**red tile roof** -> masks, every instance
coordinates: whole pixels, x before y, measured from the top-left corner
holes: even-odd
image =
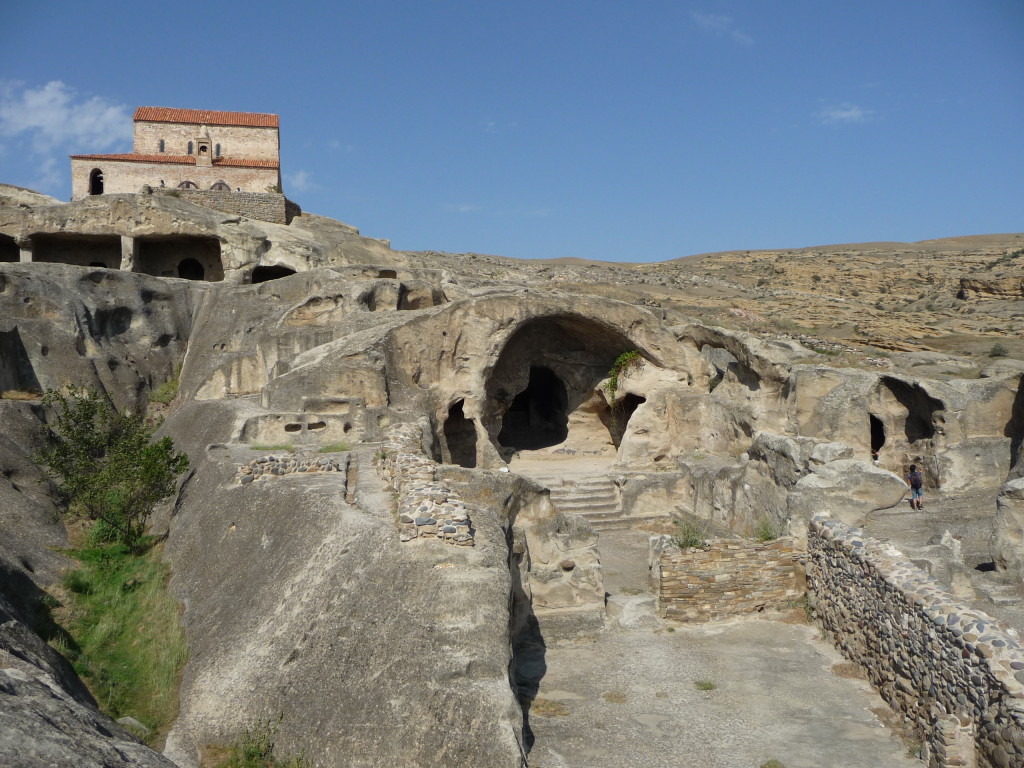
[[[134,121],[182,123],[187,124],[279,128],[279,117],[275,114],[219,111],[157,107],[138,107],[134,114]]]
[[[145,154],[123,153],[121,154],[94,154],[70,155],[71,159],[98,160],[121,162],[159,163],[165,164],[196,165],[196,157],[192,155],[179,156],[162,154]],[[237,167],[279,169],[278,161],[266,159],[255,159],[223,157],[213,159],[213,167]]]

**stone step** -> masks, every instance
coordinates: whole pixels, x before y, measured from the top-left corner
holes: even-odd
[[[627,530],[638,528],[644,525],[655,524],[670,520],[670,515],[645,515],[643,516],[619,516],[594,520],[588,519],[593,529],[599,533],[603,532]]]
[[[994,604],[998,605],[1003,604],[1015,604],[1024,602],[1024,597],[1021,593],[1019,586],[1015,585],[999,584],[984,584],[978,586],[978,591]]]

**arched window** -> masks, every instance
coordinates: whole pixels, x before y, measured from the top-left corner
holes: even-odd
[[[157,150],[161,153],[165,152],[165,141],[164,139],[160,139],[158,145],[159,149]]]
[[[221,155],[221,146],[219,143],[215,145],[215,156],[219,158]]]
[[[231,190],[230,186],[223,181],[219,180],[211,186],[211,190],[220,191],[226,191],[230,192]]]
[[[187,147],[187,154],[192,156],[193,152],[193,142],[189,140]]]
[[[98,195],[103,193],[104,189],[104,178],[102,170],[97,168],[91,171],[89,178],[89,195]]]
[[[186,180],[179,183],[178,188],[181,189],[198,189],[198,185],[196,183],[189,180]]]

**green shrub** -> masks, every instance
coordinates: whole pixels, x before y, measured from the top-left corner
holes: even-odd
[[[672,543],[681,549],[698,548],[703,547],[706,543],[706,525],[699,525],[688,520],[684,520],[679,523],[679,529],[677,535],[671,538]]]
[[[785,765],[780,761],[776,759],[771,759],[761,764],[760,768],[785,768]]]
[[[695,686],[698,690],[705,691],[709,691],[717,689],[717,684],[713,680],[707,679],[703,679],[695,682]]]
[[[178,366],[173,376],[153,390],[150,395],[150,402],[165,405],[169,404],[177,395],[179,389],[180,379],[180,366]]]
[[[757,520],[754,532],[754,538],[759,542],[767,542],[775,540],[781,535],[780,526],[767,517],[762,517]]]
[[[1009,353],[1007,347],[1001,343],[998,342],[993,344],[988,353],[988,357],[1006,357]]]
[[[189,463],[187,455],[174,452],[172,440],[168,437],[151,443],[154,428],[145,424],[141,415],[118,412],[95,391],[71,388],[67,394],[48,389],[41,400],[44,406],[57,411],[53,426],[44,433],[45,445],[33,457],[56,482],[58,491],[67,504],[67,512],[101,522],[111,529],[107,534],[137,553],[154,505],[174,494],[177,477],[187,469]]]

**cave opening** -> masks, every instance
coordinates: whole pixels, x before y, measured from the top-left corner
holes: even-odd
[[[614,445],[616,449],[620,446],[630,419],[640,405],[646,402],[646,398],[632,393],[628,393],[622,397],[616,400],[613,406],[602,414],[602,420],[605,424],[611,436]]]
[[[501,430],[498,435],[498,441],[501,446],[521,450],[535,450],[556,445],[564,441],[568,433],[568,397],[565,385],[550,368],[543,366],[530,366],[527,388],[516,395],[503,417]]]
[[[869,413],[871,450],[873,455],[880,451],[885,444],[886,440],[884,424],[877,416]]]
[[[944,408],[943,403],[927,394],[921,387],[911,385],[897,379],[883,378],[883,384],[906,412],[904,427],[905,436],[908,442],[914,443],[920,440],[928,440],[935,436],[935,414]]]
[[[20,262],[20,249],[15,240],[12,236],[7,235],[0,233],[0,262]]]
[[[295,270],[278,265],[272,266],[258,266],[254,268],[251,278],[251,283],[256,284],[286,277],[296,274]]]
[[[192,235],[175,235],[173,236],[145,236],[136,238],[137,254],[135,258],[134,271],[161,277],[172,277],[200,281],[216,282],[223,280],[224,275],[220,242],[218,238]]]
[[[476,429],[473,421],[465,416],[464,409],[464,402],[461,398],[449,407],[447,418],[444,425],[444,435],[450,457],[451,463],[468,468],[476,468]]]
[[[195,259],[191,258],[187,258],[179,262],[177,269],[178,277],[183,279],[203,281],[205,272],[203,266]]]

